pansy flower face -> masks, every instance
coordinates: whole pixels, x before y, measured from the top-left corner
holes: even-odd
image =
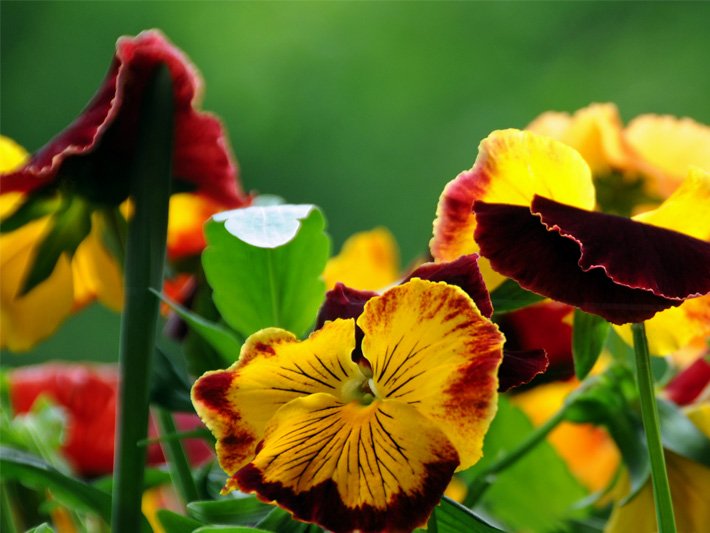
[[[432,246],[433,251],[453,253],[464,245],[480,247],[481,254],[488,259],[496,272],[514,279],[525,288],[601,316],[616,324],[642,321],[665,309],[682,304],[685,299],[702,295],[710,291],[710,244],[694,237],[648,223],[590,211],[594,206],[594,189],[589,168],[578,153],[562,143],[528,132],[506,130],[494,132],[481,143],[479,156],[473,168],[448,184],[441,197]]]
[[[501,360],[502,335],[459,287],[414,279],[368,301],[357,323],[364,333],[361,361],[354,363],[355,320],[341,319],[328,322],[302,343],[284,330],[269,328],[252,335],[244,345],[239,361],[228,370],[207,373],[195,383],[192,395],[197,412],[217,437],[217,451],[221,466],[230,476],[224,490],[242,489],[288,509],[298,519],[316,523],[331,531],[409,531],[425,523],[455,471],[467,468],[480,459],[483,437],[495,412],[497,383],[496,372]]]

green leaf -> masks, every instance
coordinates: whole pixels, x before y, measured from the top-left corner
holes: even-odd
[[[273,206],[241,209],[217,215],[206,224],[207,247],[202,256],[205,273],[213,291],[214,302],[226,323],[245,338],[256,331],[271,326],[284,328],[299,336],[303,335],[313,323],[325,293],[325,285],[320,277],[329,255],[330,241],[324,231],[325,219],[318,208],[307,206]]]
[[[111,514],[111,499],[110,495],[90,485],[61,473],[47,463],[32,455],[8,447],[0,447],[0,469],[5,480],[14,479],[34,489],[50,489],[56,499],[70,508],[95,513],[108,522]]]
[[[143,483],[143,491],[147,490],[151,488],[166,484],[171,482],[170,474],[166,471],[158,468],[146,468]],[[114,479],[114,475],[106,475],[97,479],[91,483],[92,486],[102,491],[110,494],[113,489]]]
[[[500,532],[501,530],[493,526],[473,511],[449,498],[444,497],[434,511],[433,515],[436,525],[436,533],[458,533],[462,532],[479,533],[489,533]]]
[[[47,523],[44,523],[37,526],[27,530],[26,533],[54,533],[55,530]]]
[[[523,289],[518,283],[511,279],[508,279],[490,293],[493,308],[495,313],[504,313],[516,310],[543,301],[544,297],[535,293]]]
[[[157,511],[157,519],[166,531],[172,533],[192,533],[199,528],[203,526],[203,523],[188,517],[183,516],[168,510],[162,509]]]
[[[324,530],[313,524],[304,523],[293,519],[288,512],[276,506],[263,520],[256,524],[256,527],[272,532],[279,533],[320,533]]]
[[[195,533],[272,533],[265,529],[260,529],[255,527],[223,526],[204,526],[199,529],[195,529]]]
[[[91,229],[91,210],[88,204],[79,197],[74,196],[65,198],[61,207],[52,217],[49,224],[50,229],[44,236],[35,251],[29,271],[24,279],[20,295],[24,295],[49,277],[61,255],[65,253],[71,257],[81,242],[89,233]]]
[[[596,315],[586,313],[576,308],[574,314],[572,346],[575,372],[576,376],[579,380],[583,380],[591,370],[600,355],[606,341],[610,328],[610,324],[604,319]]]
[[[207,523],[214,523],[232,525],[249,525],[254,524],[265,518],[272,510],[273,506],[262,502],[254,496],[249,496],[245,495],[241,497],[225,498],[213,501],[209,500],[189,503],[187,507],[189,516]]]
[[[9,233],[37,219],[51,214],[57,211],[61,204],[61,198],[57,195],[31,194],[26,196],[23,203],[12,213],[0,222],[0,233]]]
[[[673,403],[661,398],[657,398],[657,403],[660,419],[662,440],[664,447],[676,453],[710,468],[710,439],[694,425],[692,421]]]
[[[156,346],[156,351],[154,363],[152,370],[152,377],[150,381],[150,398],[151,402],[169,410],[185,412],[194,412],[194,408],[191,401],[190,394],[190,385],[186,375],[182,375],[169,354],[161,348]]]
[[[482,496],[476,510],[483,509],[508,529],[519,531],[550,531],[563,519],[581,514],[579,510],[572,509],[573,505],[588,492],[570,472],[566,464],[547,441],[543,441],[509,468],[497,474],[494,482]],[[532,424],[522,411],[510,403],[505,396],[500,396],[497,414],[486,436],[482,458],[476,465],[460,474],[461,479],[470,485],[486,467],[502,455],[516,448],[534,429]],[[468,501],[478,496],[469,492]]]
[[[191,329],[213,348],[217,351],[224,361],[226,366],[230,365],[237,360],[240,352],[241,344],[239,340],[233,332],[226,328],[215,323],[209,321],[194,313],[163,295],[153,290],[156,295],[184,320]]]

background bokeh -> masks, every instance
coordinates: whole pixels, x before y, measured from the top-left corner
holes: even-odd
[[[157,26],[193,59],[206,81],[204,108],[220,115],[226,123],[246,189],[281,195],[289,201],[320,204],[327,216],[336,251],[348,234],[381,225],[391,228],[401,247],[403,265],[427,249],[437,199],[445,183],[474,162],[479,141],[495,128],[522,127],[544,110],[572,111],[594,101],[616,101],[625,120],[646,112],[691,116],[704,123],[710,123],[710,3],[681,3],[385,2],[15,2],[4,0],[0,5],[0,131],[34,151],[78,115],[106,73],[117,37]],[[58,335],[38,347],[30,358],[3,354],[3,364],[25,363],[44,358],[115,359],[118,317],[95,306],[70,319]]]

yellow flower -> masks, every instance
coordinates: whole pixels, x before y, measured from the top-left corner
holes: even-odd
[[[707,530],[710,519],[710,506],[707,499],[710,494],[710,468],[666,450],[665,456],[674,509],[677,531],[685,533],[699,533]],[[652,487],[650,479],[636,497],[624,505],[615,507],[605,529],[606,533],[625,533],[630,531],[649,532],[657,531],[656,519]],[[710,403],[706,402],[690,409],[687,414],[696,426],[710,438]],[[625,487],[624,494],[629,490]]]
[[[362,351],[366,360],[359,366],[350,357],[355,346],[355,322],[351,319],[330,321],[301,343],[290,333],[273,327],[252,335],[243,346],[239,361],[226,371],[208,372],[196,382],[191,395],[198,413],[217,438],[217,452],[221,467],[230,475],[224,490],[255,492],[264,500],[275,501],[303,521],[314,522],[332,531],[408,531],[425,523],[455,471],[467,468],[480,459],[483,439],[496,408],[497,373],[503,339],[496,326],[482,316],[472,300],[459,287],[415,279],[369,300],[356,324],[364,331]]]
[[[361,290],[375,290],[382,289],[396,282],[399,278],[399,263],[397,245],[391,233],[384,228],[377,228],[370,231],[357,233],[346,240],[339,254],[328,261],[323,276],[328,290],[333,288],[338,281],[351,288]]]

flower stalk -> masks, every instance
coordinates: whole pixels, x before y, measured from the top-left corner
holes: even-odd
[[[660,424],[654,389],[654,384],[651,371],[648,344],[643,322],[632,324],[637,377],[643,424],[650,458],[652,482],[658,529],[660,533],[674,533],[676,530],[673,507],[660,430]]]
[[[146,438],[149,412],[149,381],[154,349],[159,303],[149,289],[161,290],[165,255],[173,144],[173,90],[171,76],[166,66],[160,66],[156,70],[145,94],[137,150],[130,178],[131,193],[135,208],[128,230],[125,270],[125,304],[121,325],[119,352],[119,362],[121,378],[116,450],[115,479],[112,512],[112,530],[118,533],[139,531],[142,523],[141,502],[146,455],[146,448],[137,445],[139,441]]]
[[[171,478],[184,504],[200,499],[198,493],[190,468],[188,460],[181,442],[179,439],[166,439],[161,441],[161,446],[165,455],[167,460]],[[162,408],[154,408],[155,417],[161,436],[167,436],[175,434],[177,430],[172,414],[168,411]]]

